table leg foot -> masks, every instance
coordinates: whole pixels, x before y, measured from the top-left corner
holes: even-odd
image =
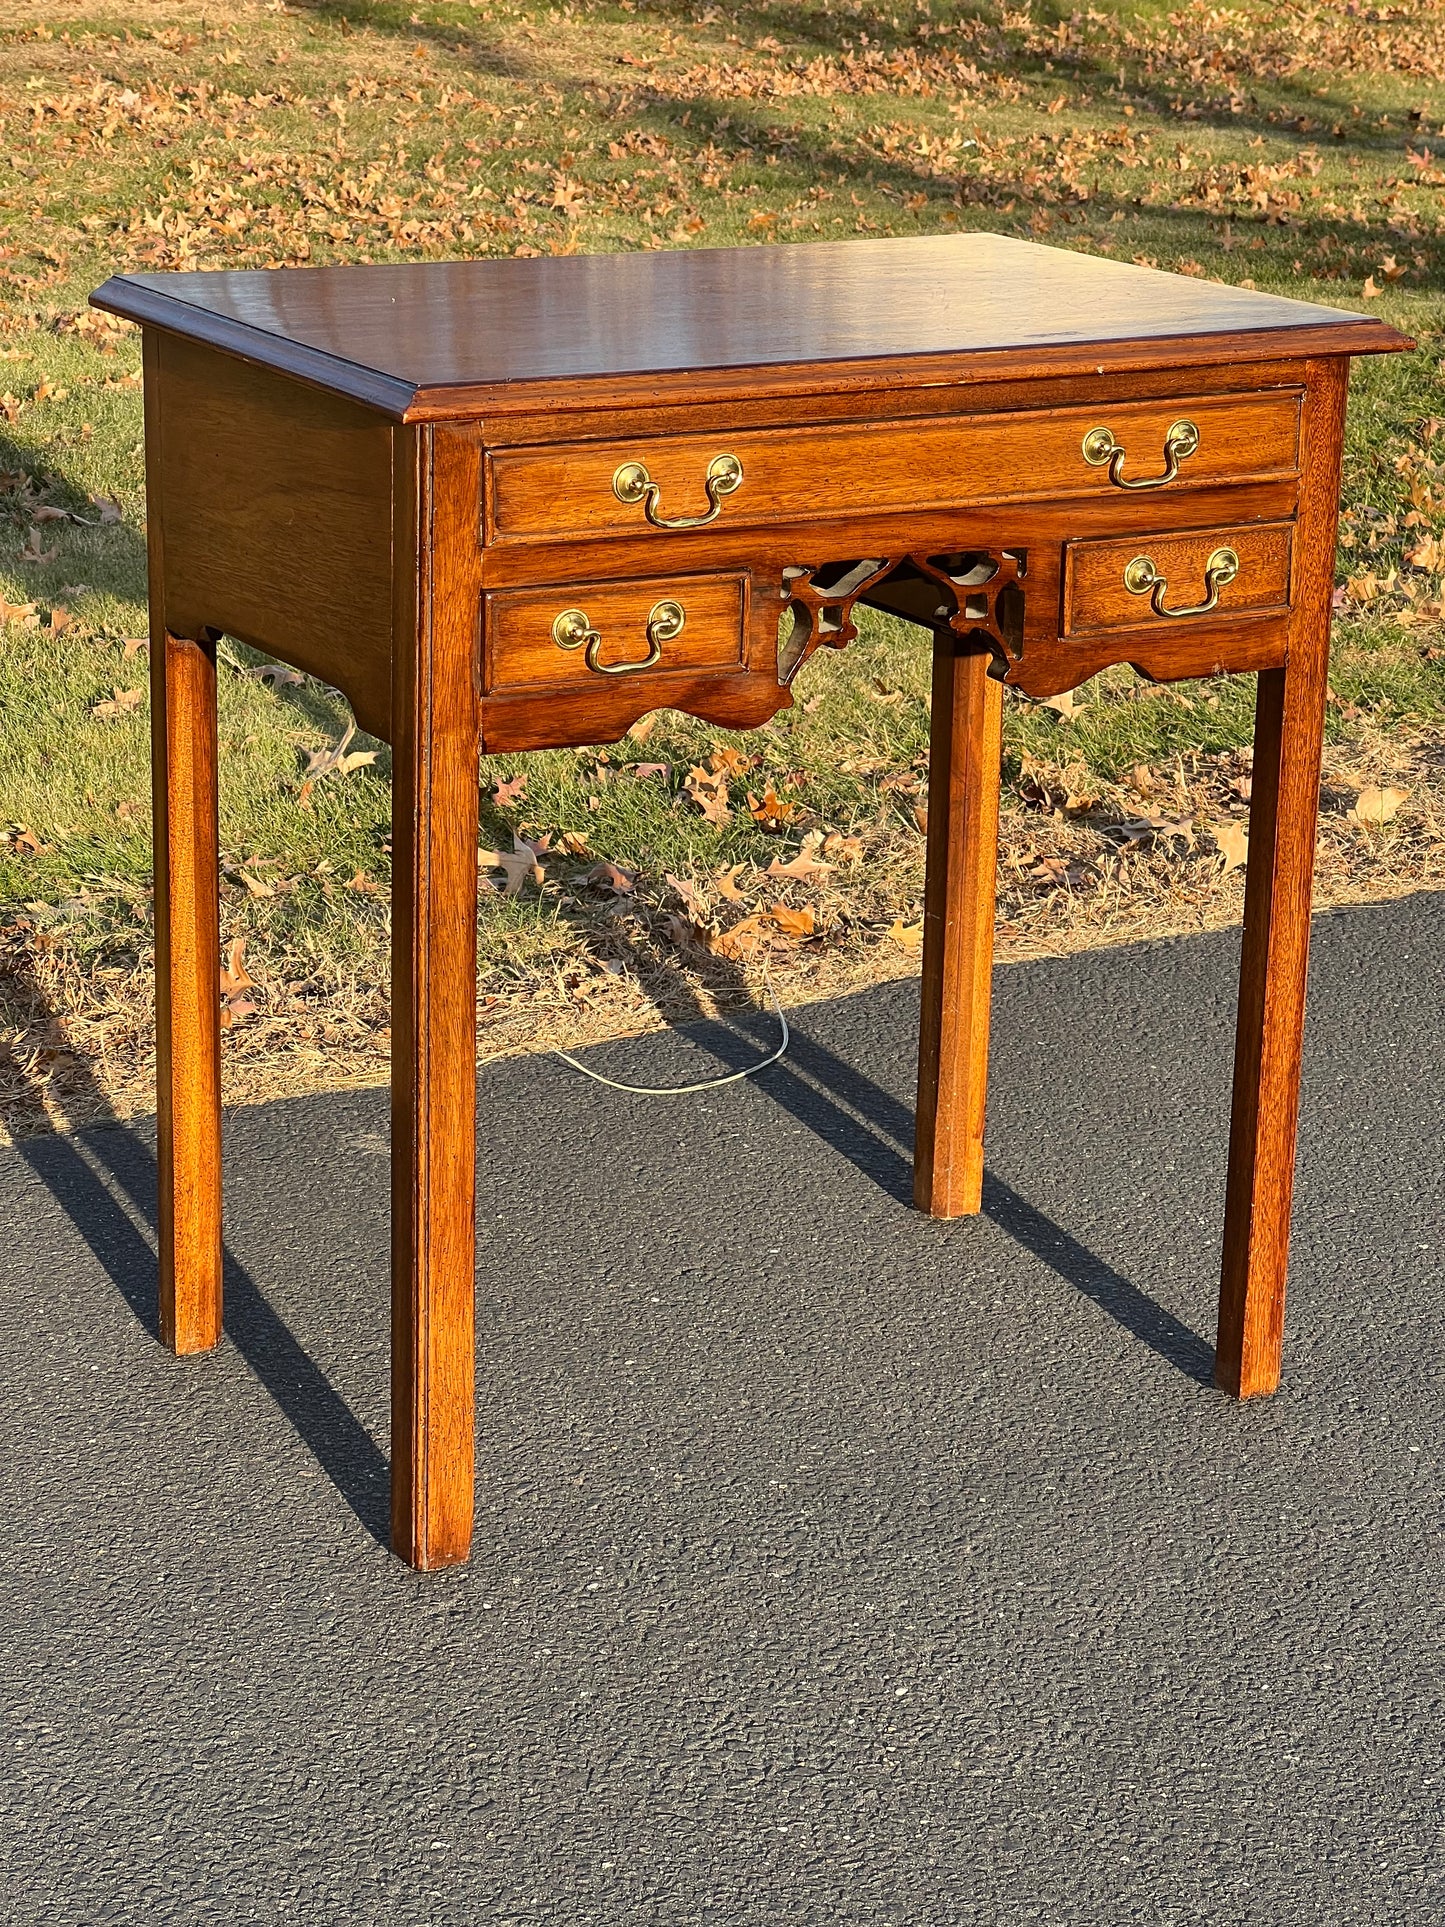
[[[216,668],[214,641],[173,636],[156,620],[151,645],[157,1017],[159,1324],[161,1339],[179,1355],[208,1350],[219,1341],[222,1317]]]
[[[1335,510],[1348,365],[1336,362],[1314,365],[1303,421],[1303,465],[1314,474],[1296,530],[1294,604],[1287,664],[1259,674],[1242,956],[1215,1377],[1219,1386],[1240,1398],[1269,1393],[1279,1384],[1294,1171],[1337,514]]]
[[[998,830],[1003,685],[988,674],[989,654],[968,649],[949,631],[935,633],[914,1193],[918,1209],[944,1219],[978,1212],[981,1202]]]

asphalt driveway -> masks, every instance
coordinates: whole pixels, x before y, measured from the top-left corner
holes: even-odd
[[[316,1097],[236,1113],[227,1131],[230,1338],[212,1358],[175,1362],[152,1336],[154,1165],[147,1131],[119,1126],[0,1153],[1,1669],[0,1916],[14,1927],[298,1921],[395,1927],[842,1927],[1437,1924],[1445,1917],[1445,1658],[1441,1641],[1445,896],[1423,896],[1318,922],[1284,1392],[1242,1408],[1209,1386],[1236,944],[1211,936],[999,971],[985,1216],[938,1226],[907,1207],[916,986],[892,986],[804,1013],[790,1057],[755,1081],[697,1099],[628,1099],[546,1059],[488,1067],[481,1082],[479,1525],[470,1569],[419,1578],[386,1553],[386,1098]],[[643,1082],[693,1075],[744,1047],[717,1031],[607,1046],[596,1061]]]

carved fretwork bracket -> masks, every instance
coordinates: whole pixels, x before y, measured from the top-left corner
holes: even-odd
[[[791,631],[779,642],[779,680],[787,685],[817,647],[841,648],[857,637],[852,609],[860,601],[936,630],[948,629],[988,647],[995,658],[993,672],[1006,679],[1022,660],[1025,640],[1027,553],[1023,550],[972,550],[864,559],[783,569],[783,609],[792,619]]]

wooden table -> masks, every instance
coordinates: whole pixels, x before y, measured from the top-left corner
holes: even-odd
[[[1278,1384],[1348,357],[1411,345],[1377,320],[978,233],[956,237],[602,257],[116,276],[92,299],[144,328],[156,837],[161,1329],[178,1354],[215,1346],[221,1327],[216,639],[227,632],[341,688],[362,726],[393,747],[393,1545],[420,1568],[464,1561],[472,1534],[474,1430],[475,953],[479,752],[610,741],[657,706],[748,729],[790,702],[793,679],[814,650],[848,643],[858,601],[912,618],[932,633],[933,693],[915,1194],[920,1210],[947,1218],[980,1208],[1003,684],[1047,697],[1123,660],[1158,679],[1260,672],[1216,1373],[1240,1397]]]

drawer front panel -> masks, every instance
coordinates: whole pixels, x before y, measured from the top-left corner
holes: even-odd
[[[486,596],[484,622],[484,690],[489,695],[503,690],[591,687],[663,677],[672,672],[739,669],[744,662],[747,610],[747,577],[738,574],[563,585],[548,588],[495,592]]]
[[[827,425],[795,429],[497,450],[489,457],[491,534],[500,539],[566,534],[666,534],[666,527],[745,526],[760,522],[1073,496],[1146,500],[1149,487],[1176,491],[1223,482],[1293,475],[1298,470],[1299,394],[1282,393],[1202,398],[906,422]]]
[[[1280,523],[1070,543],[1064,556],[1064,636],[1094,635],[1122,629],[1150,628],[1183,632],[1190,623],[1244,614],[1278,614],[1289,608],[1291,524]]]

